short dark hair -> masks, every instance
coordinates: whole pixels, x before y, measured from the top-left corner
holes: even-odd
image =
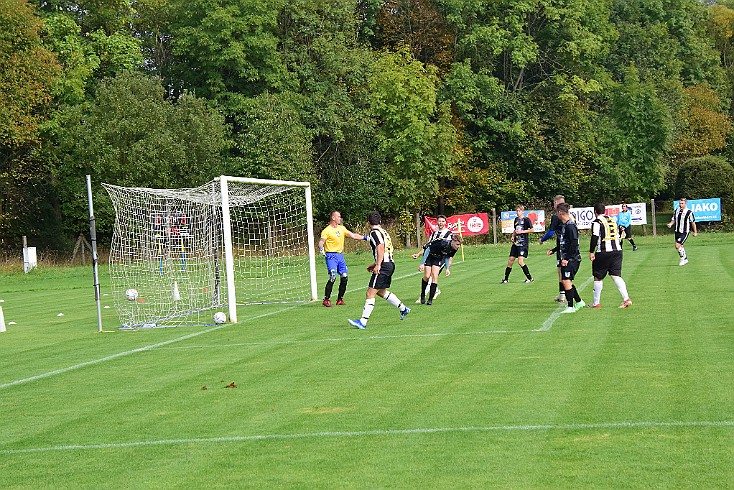
[[[558,212],[564,213],[564,214],[569,212],[570,206],[568,203],[562,202],[564,203],[559,203],[557,207]]]
[[[606,209],[604,204],[600,203],[595,203],[594,206],[594,212],[597,214],[604,214]]]
[[[440,213],[437,217],[437,219],[444,218],[442,219],[447,219],[445,215],[441,214]]]
[[[370,212],[368,216],[368,222],[372,225],[377,225],[381,224],[381,216],[379,212],[375,210],[371,212]]]

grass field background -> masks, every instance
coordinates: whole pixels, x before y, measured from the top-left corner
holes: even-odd
[[[527,262],[537,282],[525,285],[517,263],[508,284],[500,286],[509,246],[467,247],[465,263],[455,263],[451,277],[438,281],[443,293],[432,306],[415,305],[421,279],[407,251],[400,254],[391,290],[414,310],[402,323],[396,309],[379,299],[366,331],[354,330],[345,320],[361,316],[369,253],[349,255],[350,280],[346,306],[323,308],[320,304],[241,307],[239,325],[121,331],[113,309],[103,309],[106,333],[98,333],[90,267],[39,269],[30,274],[0,272],[0,298],[8,330],[0,335],[0,481],[3,488],[484,488],[734,488],[734,321],[732,317],[734,262],[733,234],[705,234],[686,242],[690,263],[680,268],[671,237],[638,237],[639,252],[625,252],[624,274],[634,305],[627,310],[616,308],[622,298],[607,278],[600,310],[585,309],[573,315],[559,315],[555,261],[535,244]],[[591,303],[590,263],[585,256],[576,283],[586,303]],[[101,267],[103,294],[109,285],[105,267]],[[320,292],[325,274],[319,262]]]

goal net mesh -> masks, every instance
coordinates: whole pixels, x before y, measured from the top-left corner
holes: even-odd
[[[228,287],[235,287],[237,304],[307,301],[311,299],[306,199],[303,187],[227,181],[228,193],[234,284],[228,285],[226,276],[221,183],[216,179],[200,187],[187,189],[156,189],[123,187],[103,184],[111,198],[116,214],[109,263],[113,299],[123,328],[154,327],[212,323],[213,309],[220,309],[228,303]],[[130,300],[125,294],[130,289],[137,290],[137,298]]]

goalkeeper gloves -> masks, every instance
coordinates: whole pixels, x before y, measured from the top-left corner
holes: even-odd
[[[325,256],[325,251],[323,247],[320,247],[319,250],[321,255]]]

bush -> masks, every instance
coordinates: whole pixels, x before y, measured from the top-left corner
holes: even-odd
[[[713,156],[707,156],[688,160],[681,167],[676,178],[676,196],[681,197],[686,197],[690,199],[713,198],[717,197],[721,199],[723,213],[731,217],[734,213],[734,168],[725,158]]]

